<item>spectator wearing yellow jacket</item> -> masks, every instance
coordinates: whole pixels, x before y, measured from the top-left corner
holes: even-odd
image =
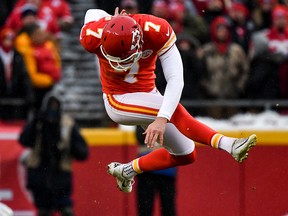
[[[16,36],[15,45],[16,49],[23,55],[28,72],[34,88],[35,100],[35,104],[36,112],[40,107],[43,99],[47,92],[49,92],[53,87],[61,78],[61,60],[57,48],[53,42],[48,39],[48,34],[43,30],[36,24],[31,24],[24,27],[17,37]]]

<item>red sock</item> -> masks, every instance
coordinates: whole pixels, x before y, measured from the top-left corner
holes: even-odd
[[[138,163],[138,167],[133,167],[135,171],[136,170],[144,172],[149,171],[160,170],[178,166],[190,164],[194,162],[196,158],[196,149],[191,153],[187,155],[179,156],[171,155],[166,149],[162,148],[153,151],[148,154],[143,156],[139,158]]]
[[[214,135],[218,133],[204,124],[198,121],[190,115],[188,111],[180,104],[179,104],[176,109],[170,121],[170,122],[174,124],[180,132],[189,138],[196,142],[203,143],[201,144],[211,145],[211,140]]]

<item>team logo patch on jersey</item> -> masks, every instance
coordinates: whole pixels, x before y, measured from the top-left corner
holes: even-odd
[[[144,50],[142,53],[142,57],[140,58],[144,59],[148,58],[150,56],[152,56],[150,55],[154,52],[153,51],[149,49],[150,50]]]

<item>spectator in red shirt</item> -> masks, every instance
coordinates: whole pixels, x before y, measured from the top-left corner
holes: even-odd
[[[17,31],[16,32],[20,31],[23,26],[23,16],[28,13],[31,12],[37,15],[37,24],[43,29],[48,32],[56,39],[60,39],[61,35],[60,28],[57,22],[57,19],[51,7],[43,3],[42,4],[42,0],[25,0],[25,2],[22,1],[18,2],[14,9],[11,13],[6,22],[5,26],[8,27],[12,28]]]
[[[16,7],[20,7],[24,5],[27,1],[29,2],[40,6],[41,5],[47,6],[51,8],[55,17],[55,18],[58,22],[59,25],[62,30],[66,30],[68,28],[73,24],[74,20],[73,16],[72,16],[69,3],[65,0],[22,0],[18,0]]]
[[[25,28],[25,30],[21,34],[17,36],[15,43],[17,49],[24,57],[28,72],[30,76],[34,88],[35,100],[35,104],[36,112],[40,107],[43,99],[47,92],[49,92],[54,86],[61,78],[61,62],[59,54],[56,47],[54,43],[47,39],[47,33],[36,24],[31,24]]]
[[[169,15],[168,20],[170,24],[177,35],[183,31],[183,22],[185,14],[185,7],[183,3],[175,1],[173,1],[169,3],[168,8]]]
[[[50,6],[52,9],[58,21],[58,25],[60,26],[61,30],[65,31],[70,29],[73,24],[74,20],[73,16],[72,16],[70,7],[69,3],[65,0],[42,0],[44,4]]]
[[[193,3],[198,12],[199,15],[203,16],[208,24],[209,24],[213,21],[215,17],[223,15],[225,15],[227,9],[229,5],[226,5],[226,1],[222,0],[192,0]]]
[[[169,9],[168,5],[165,0],[155,0],[152,5],[151,10],[151,14],[152,14],[159,17],[166,19],[168,19],[169,15]]]

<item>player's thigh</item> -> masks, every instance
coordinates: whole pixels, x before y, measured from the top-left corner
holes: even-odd
[[[163,100],[163,96],[157,92],[146,93],[144,92],[137,93],[130,93],[119,95],[103,95],[104,100],[105,108],[110,118],[117,123],[127,125],[147,125],[154,121],[157,115]]]
[[[178,155],[185,155],[189,154],[194,151],[195,147],[195,145],[194,141],[188,138],[179,131],[174,124],[170,123],[169,122],[166,126],[166,128],[164,134],[164,142],[163,144],[164,146],[168,151],[170,153],[177,156]],[[141,127],[145,130],[147,129],[148,125],[141,125]]]
[[[192,140],[188,138],[179,131],[174,124],[170,123],[169,122],[166,126],[166,129],[164,135],[164,146],[171,154],[178,155],[185,155],[189,154],[194,151],[195,145],[195,144]]]

